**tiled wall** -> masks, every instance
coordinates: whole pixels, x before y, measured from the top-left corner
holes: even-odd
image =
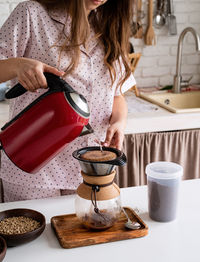
[[[138,39],[130,38],[133,44],[136,52],[141,52],[142,56],[135,72],[135,77],[137,81],[138,87],[172,84],[176,66],[176,58],[178,37],[184,28],[190,26],[194,27],[200,35],[200,0],[174,0],[174,9],[177,21],[178,35],[176,36],[170,36],[168,32],[168,26],[166,25],[161,29],[155,29],[156,39],[156,46],[146,46],[143,39]],[[189,32],[184,41],[183,49],[182,70],[183,79],[187,79],[191,76],[193,76],[191,83],[200,83],[200,56],[195,51],[194,40],[191,34]],[[17,3],[22,2],[18,0],[0,0],[0,27]],[[145,15],[143,22],[143,29],[145,34],[146,28],[148,0],[143,1],[143,8]],[[154,0],[154,4],[156,4],[156,0]]]
[[[170,36],[168,30],[168,26],[166,25],[161,29],[155,29],[156,39],[157,42],[155,46],[145,46],[144,40],[132,39],[131,40],[135,47],[135,52],[141,52],[142,56],[139,62],[138,67],[135,72],[135,76],[137,80],[138,86],[149,86],[160,85],[164,86],[173,83],[173,77],[175,73],[176,65],[176,60],[178,37],[184,28],[191,26],[195,28],[200,36],[200,0],[174,0],[174,11],[176,16],[177,24],[177,29],[178,33],[177,36]],[[183,46],[182,71],[182,75],[184,80],[190,78],[188,77],[193,76],[191,83],[200,83],[200,54],[197,54],[195,49],[194,40],[191,34],[192,33],[188,33],[184,41]],[[143,1],[143,5],[146,15],[147,11],[147,1]],[[143,22],[146,23],[147,17],[145,17]],[[146,27],[144,24],[144,32],[146,31]]]

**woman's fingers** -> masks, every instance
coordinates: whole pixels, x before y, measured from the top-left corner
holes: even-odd
[[[62,76],[66,73],[62,71],[59,71],[57,68],[49,66],[49,65],[44,64],[44,72],[48,72],[54,74],[58,76]]]
[[[19,65],[17,72],[18,80],[27,90],[34,92],[38,89],[41,88],[46,88],[47,86],[47,81],[44,75],[44,72],[48,72],[54,74],[58,76],[62,76],[66,73],[62,71],[60,71],[56,68],[48,65],[36,60],[32,59],[25,58],[21,58],[19,61],[18,65]]]
[[[26,89],[29,90],[29,88],[26,82],[25,81],[25,80],[18,79],[19,83]]]
[[[106,136],[104,144],[104,146],[110,146],[111,142],[112,139],[114,134],[114,130],[113,129],[109,127],[107,130]]]
[[[123,142],[123,135],[121,135],[118,133],[117,132],[115,138],[114,136],[113,146],[118,149],[121,150]]]
[[[120,150],[121,150],[123,143],[124,134],[121,129],[120,126],[120,124],[114,124],[112,125],[107,129],[106,138],[103,144],[104,146],[108,146],[116,148]]]
[[[20,83],[21,83],[23,87],[29,91],[32,91],[33,92],[37,89],[29,78],[29,76],[28,78],[25,74],[24,77],[20,79],[18,79]]]
[[[110,145],[110,147],[113,147],[118,149],[121,150],[123,142],[123,136],[116,132],[112,138]]]
[[[34,91],[39,88],[41,87],[39,83],[35,74],[33,73],[35,72],[28,72],[30,73],[25,72],[26,80],[25,80],[28,85],[29,85],[29,89],[27,90]]]
[[[37,81],[39,85],[39,88],[47,88],[47,81],[42,71],[39,75],[39,73],[36,75]]]

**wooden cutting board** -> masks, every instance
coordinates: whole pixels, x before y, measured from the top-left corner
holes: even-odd
[[[78,219],[75,214],[71,214],[51,217],[51,225],[57,237],[61,247],[66,248],[72,248],[104,243],[117,241],[121,240],[137,238],[142,237],[148,234],[148,227],[136,213],[131,208],[125,207],[124,208],[132,221],[136,221],[142,225],[140,229],[135,230],[125,229],[124,224],[127,220],[123,212],[121,213],[118,221],[110,228],[104,231],[96,231],[90,230],[86,228],[82,225]]]

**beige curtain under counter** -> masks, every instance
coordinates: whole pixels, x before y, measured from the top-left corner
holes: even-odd
[[[168,161],[175,162],[181,165],[184,170],[183,179],[187,179],[200,178],[200,129],[196,130],[173,131],[167,132],[160,132],[137,134],[133,134],[125,135],[124,144],[123,150],[127,157],[127,163],[125,166],[117,168],[116,183],[121,187],[127,187],[132,186],[145,185],[146,183],[145,167],[149,163],[157,161]]]

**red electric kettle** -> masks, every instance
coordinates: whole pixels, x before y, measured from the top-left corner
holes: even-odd
[[[19,168],[28,173],[35,173],[44,166],[61,151],[62,151],[65,146],[77,137],[84,134],[92,133],[93,131],[91,127],[88,123],[90,114],[88,105],[86,100],[82,95],[77,93],[69,84],[59,77],[49,73],[44,73],[47,80],[48,87],[48,91],[41,95],[10,121],[1,128],[0,137],[1,149],[3,149],[11,161]],[[5,94],[6,99],[10,99],[18,96],[28,91],[19,84],[17,84]]]

